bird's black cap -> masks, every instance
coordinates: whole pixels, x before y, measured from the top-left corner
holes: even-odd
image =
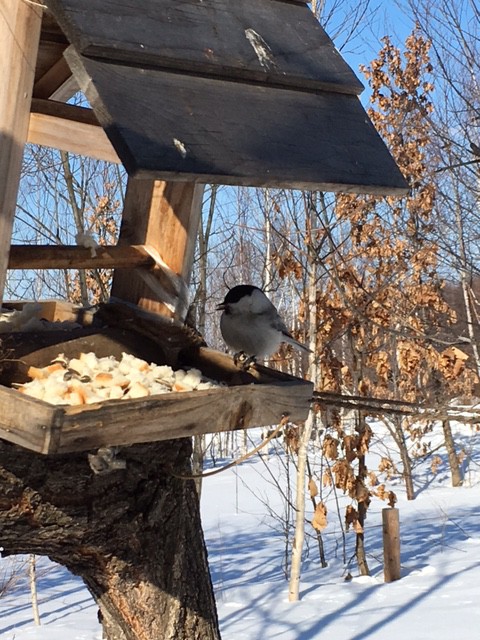
[[[243,285],[238,285],[229,290],[224,299],[223,304],[232,304],[237,302],[244,297],[251,295],[254,290],[262,290],[257,287],[252,285],[246,284],[241,284]]]

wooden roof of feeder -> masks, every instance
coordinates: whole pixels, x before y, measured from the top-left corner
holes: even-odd
[[[44,0],[50,12],[44,15],[33,97],[32,112],[56,115],[102,126],[113,148],[104,143],[96,152],[107,159],[120,159],[132,177],[257,186],[269,186],[391,194],[406,193],[405,181],[357,98],[363,87],[303,1],[289,0],[145,0],[141,3],[131,0]],[[62,100],[78,86],[88,98],[94,113],[65,105],[56,105],[51,99]],[[30,140],[44,142],[41,122],[30,122]],[[79,141],[80,149],[89,142]]]

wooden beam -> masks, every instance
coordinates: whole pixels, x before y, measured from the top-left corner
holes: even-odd
[[[49,97],[50,99],[65,102],[75,95],[80,90],[77,82],[73,75],[72,75],[59,86]]]
[[[115,273],[113,280],[112,297],[136,304],[143,309],[184,320],[188,309],[187,288],[190,279],[196,236],[200,219],[204,185],[196,185],[192,183],[173,183],[129,178],[127,188],[119,244],[147,245],[168,267],[170,277],[165,279],[165,270],[158,269],[148,274],[143,270],[131,273]]]
[[[3,298],[11,237],[24,148],[27,136],[31,99],[34,79],[35,65],[39,42],[42,12],[38,6],[16,0],[2,0],[0,15],[0,65],[1,73],[0,96],[0,304]]]
[[[35,83],[33,91],[34,98],[52,99],[61,101],[65,101],[69,99],[79,90],[77,82],[73,77],[70,69],[66,61],[62,56]]]
[[[120,269],[141,267],[146,268],[153,268],[156,263],[149,253],[141,246],[100,246],[95,249],[94,256],[91,249],[80,246],[52,245],[11,245],[8,269]]]
[[[121,163],[120,159],[102,128],[99,124],[92,110],[49,100],[33,99],[32,104],[32,112],[30,117],[27,142],[59,149],[113,163]]]
[[[84,107],[76,105],[67,104],[63,102],[50,99],[42,99],[34,97],[31,103],[31,112],[33,113],[46,115],[76,122],[84,124],[88,124],[99,127],[101,126],[95,114],[91,108]]]

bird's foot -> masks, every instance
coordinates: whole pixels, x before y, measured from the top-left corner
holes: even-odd
[[[233,358],[235,365],[245,371],[253,364],[255,364],[256,360],[255,356],[248,356],[242,351],[234,354]]]

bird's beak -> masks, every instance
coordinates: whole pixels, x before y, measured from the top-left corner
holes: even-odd
[[[217,305],[216,309],[217,311],[221,311],[225,310],[226,306],[224,303],[220,303],[222,304]]]

